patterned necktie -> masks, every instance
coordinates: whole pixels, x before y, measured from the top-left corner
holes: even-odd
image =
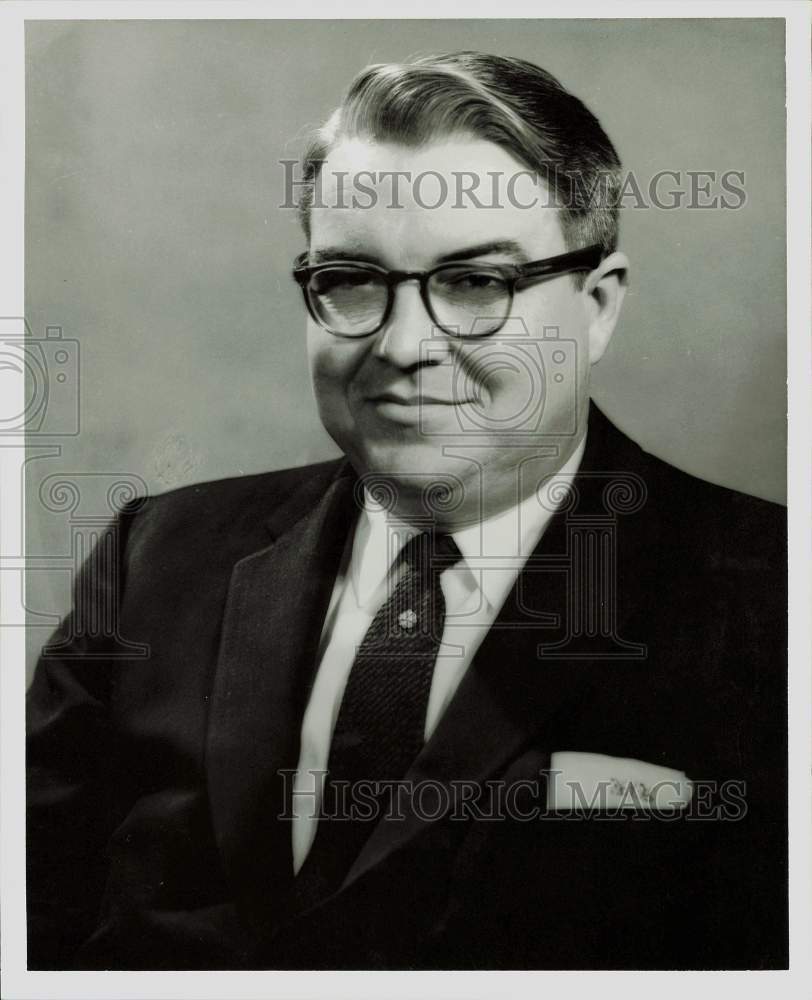
[[[389,802],[385,783],[401,780],[422,747],[427,706],[434,666],[444,626],[445,606],[439,575],[462,557],[451,536],[426,533],[416,536],[403,548],[397,564],[403,567],[400,579],[372,621],[357,652],[346,685],[331,744],[322,808],[314,842],[295,880],[296,909],[301,911],[338,888]],[[352,816],[353,791],[363,781],[368,812],[371,792],[378,806],[372,819]]]

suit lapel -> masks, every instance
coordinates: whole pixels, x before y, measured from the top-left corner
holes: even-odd
[[[313,670],[320,631],[345,542],[355,514],[352,471],[344,465],[313,507],[297,495],[275,517],[270,530],[281,535],[270,545],[240,560],[233,569],[228,594],[209,719],[206,767],[213,826],[224,864],[237,896],[255,922],[262,924],[273,918],[292,881],[290,822],[276,819],[285,809],[289,782],[278,772],[296,768],[299,750],[299,727]]]

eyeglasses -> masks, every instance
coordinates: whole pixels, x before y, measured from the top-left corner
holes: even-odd
[[[603,254],[601,245],[592,245],[582,249],[520,265],[458,262],[444,263],[425,271],[398,271],[359,261],[329,261],[311,266],[306,264],[307,251],[296,258],[292,275],[302,289],[307,309],[314,321],[334,336],[352,338],[369,336],[379,331],[387,322],[393,306],[396,286],[405,281],[418,280],[423,304],[433,323],[447,334],[456,337],[481,337],[494,334],[503,327],[510,314],[515,293],[526,283],[578,271],[589,271],[598,266]]]

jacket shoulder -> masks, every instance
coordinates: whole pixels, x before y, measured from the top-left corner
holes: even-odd
[[[162,513],[192,509],[199,512],[212,511],[228,511],[254,502],[262,504],[269,515],[280,505],[301,489],[313,488],[318,489],[319,485],[326,486],[340,469],[345,460],[337,459],[318,463],[249,475],[232,477],[195,483],[143,498],[135,502],[138,508],[149,506],[160,508]]]
[[[129,559],[160,553],[160,558],[168,558],[168,553],[184,553],[184,558],[191,559],[194,552],[207,559],[232,561],[272,540],[274,532],[271,526],[275,521],[293,523],[315,505],[346,462],[340,459],[310,465],[257,474],[196,483],[152,496],[137,498],[122,511]]]
[[[753,567],[766,561],[773,564],[785,562],[787,518],[783,505],[704,480],[675,466],[645,450],[613,424],[593,405],[590,421],[590,433],[594,425],[597,432],[601,461],[604,466],[633,472],[638,476],[646,495],[641,516],[658,524],[660,534],[685,548],[697,552],[704,550],[711,558]]]
[[[662,526],[667,530],[669,522],[687,545],[689,539],[702,546],[709,557],[717,561],[721,558],[728,568],[744,570],[783,566],[786,561],[787,537],[787,521],[786,508],[780,504],[701,479],[645,452],[649,479],[655,491],[654,506],[667,511],[668,519]]]

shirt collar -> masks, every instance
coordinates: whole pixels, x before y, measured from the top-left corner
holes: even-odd
[[[500,608],[522,566],[535,548],[555,511],[541,502],[538,492],[533,492],[517,504],[498,514],[451,533],[464,559],[453,572],[466,574],[468,587],[478,587],[492,608]],[[423,529],[397,519],[365,492],[365,503],[354,538],[350,562],[350,576],[358,604],[363,607],[370,601],[386,577],[403,545]],[[555,475],[569,482],[577,471],[583,456],[586,440],[586,435]],[[554,495],[546,478],[547,496]],[[500,565],[499,557],[506,560]]]

